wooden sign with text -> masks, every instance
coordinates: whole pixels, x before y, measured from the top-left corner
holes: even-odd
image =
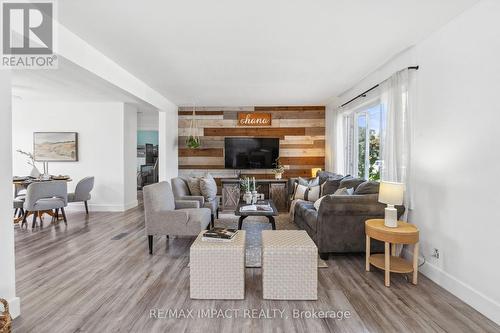
[[[272,118],[271,113],[251,113],[242,112],[238,113],[238,126],[271,126],[272,124]]]

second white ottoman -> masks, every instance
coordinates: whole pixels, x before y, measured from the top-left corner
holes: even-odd
[[[190,248],[190,297],[194,299],[244,299],[245,261],[245,231],[240,229],[231,242],[210,242],[202,240],[203,230],[199,235]]]
[[[262,261],[263,299],[295,300],[317,300],[317,247],[305,230],[264,230],[262,233]]]

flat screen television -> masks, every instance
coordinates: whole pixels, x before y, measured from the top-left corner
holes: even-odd
[[[225,138],[225,168],[234,169],[272,169],[276,160],[279,156],[279,138]]]

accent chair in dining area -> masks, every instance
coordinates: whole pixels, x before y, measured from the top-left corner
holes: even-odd
[[[90,177],[86,177],[80,180],[77,184],[73,193],[68,193],[68,202],[72,203],[75,202],[83,202],[85,206],[86,214],[89,214],[88,206],[88,202],[91,198],[91,192],[94,186],[94,176]]]
[[[65,224],[67,224],[67,220],[64,208],[68,203],[67,185],[66,181],[48,181],[44,182],[32,182],[27,188],[26,195],[23,206],[24,212],[22,225],[27,224],[27,218],[30,213],[33,215],[32,229],[36,224],[37,218],[41,213],[54,210],[54,216],[58,216],[59,209],[61,211]],[[40,224],[43,225],[43,221],[40,217]]]
[[[16,224],[24,215],[24,206],[25,196],[16,196],[13,201],[14,214],[14,218],[16,218]]]
[[[14,191],[14,196],[13,205],[15,222],[17,223],[17,222],[22,220],[24,215],[24,203],[26,195],[26,189],[24,185],[19,184],[15,184]]]

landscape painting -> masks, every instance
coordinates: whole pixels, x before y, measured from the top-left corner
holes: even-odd
[[[75,132],[34,132],[34,157],[36,161],[50,162],[51,161],[78,161],[78,134]]]

